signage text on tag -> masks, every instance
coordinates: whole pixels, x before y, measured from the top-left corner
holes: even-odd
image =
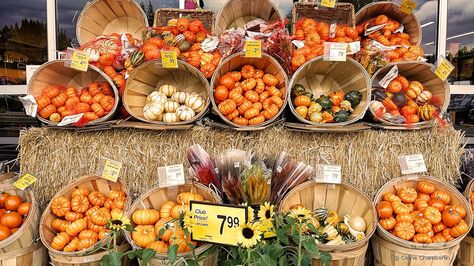
[[[117,182],[122,166],[121,162],[106,158],[102,158],[105,160],[102,171],[101,177],[108,180],[113,182]]]
[[[261,58],[262,54],[262,41],[260,40],[246,40],[245,43],[245,57],[260,58]]]
[[[398,158],[402,174],[404,175],[411,174],[427,172],[427,170],[424,159],[422,154],[412,154],[414,155],[398,156]]]
[[[21,190],[23,190],[29,186],[37,181],[37,178],[34,176],[28,173],[27,173],[24,175],[13,183],[14,184],[12,185]]]
[[[385,89],[387,88],[391,81],[393,81],[398,75],[398,68],[395,64],[395,66],[393,66],[387,74],[379,81],[379,85]]]
[[[174,165],[170,165],[158,168],[158,175],[159,187],[165,187],[176,186],[181,185],[185,183],[185,179],[184,168],[183,164],[178,164]]]
[[[178,68],[177,56],[175,51],[169,51],[161,50],[161,52],[162,66],[165,68]]]
[[[340,165],[336,165],[318,164],[316,168],[316,176],[315,181],[321,183],[340,184],[342,180],[341,167]]]

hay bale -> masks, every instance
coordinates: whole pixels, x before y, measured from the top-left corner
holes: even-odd
[[[253,132],[236,132],[197,126],[187,131],[166,131],[162,132],[133,129],[116,129],[98,132],[79,132],[41,128],[33,128],[20,132],[20,161],[21,173],[30,173],[39,178],[33,188],[43,208],[55,193],[66,184],[83,175],[95,173],[101,156],[123,162],[121,177],[129,187],[135,198],[158,182],[157,171],[159,166],[183,163],[187,169],[186,149],[193,144],[199,144],[211,154],[215,154],[229,148],[235,148],[254,151],[261,159],[272,159],[281,151],[288,151],[292,157],[310,164],[326,163],[342,165],[344,180],[367,192],[371,198],[385,182],[400,175],[397,155],[423,153],[430,174],[455,185],[460,175],[459,169],[463,152],[463,134],[451,128],[438,128],[416,131],[393,131],[371,130],[346,134],[293,132],[280,127],[274,127],[266,130]]]

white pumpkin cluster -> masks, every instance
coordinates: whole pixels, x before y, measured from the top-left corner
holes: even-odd
[[[195,93],[179,92],[175,86],[168,84],[166,84],[159,87],[157,91],[151,92],[147,97],[145,106],[143,108],[144,117],[148,120],[155,121],[161,121],[167,123],[171,123],[183,121],[189,121],[205,108],[205,100],[199,95]]]

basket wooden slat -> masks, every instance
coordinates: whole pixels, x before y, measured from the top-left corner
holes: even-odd
[[[26,247],[18,249],[8,252],[4,253],[0,253],[0,266],[23,266],[27,265],[40,266],[44,266],[48,264],[48,260],[47,251],[40,241],[37,242]]]
[[[282,16],[277,8],[271,0],[228,0],[222,7],[217,14],[215,28],[214,32],[217,37],[224,31],[231,28],[243,27],[246,23],[257,18],[263,19],[264,21],[277,20],[282,20]]]
[[[312,122],[301,117],[297,114],[292,102],[289,101],[290,110],[298,120],[304,123],[325,127],[331,127],[347,125],[355,122],[363,118],[368,107],[371,94],[371,82],[370,77],[364,67],[351,58],[347,58],[346,62],[324,61],[323,56],[319,56],[312,59],[301,66],[294,74],[290,82],[288,93],[289,100],[291,96],[291,88],[296,84],[300,84],[312,92],[316,99],[321,95],[327,95],[332,91],[342,90],[346,93],[353,90],[359,91],[362,95],[362,100],[349,117],[348,121],[337,123],[324,123]]]
[[[404,32],[410,34],[410,42],[413,44],[420,44],[422,39],[422,32],[419,21],[413,12],[409,14],[404,13],[399,10],[397,3],[386,1],[376,2],[369,4],[365,6],[356,13],[356,26],[364,22],[369,19],[374,18],[379,15],[385,15],[401,23],[404,27]]]
[[[192,19],[198,19],[202,22],[204,26],[210,33],[214,33],[214,23],[215,21],[214,12],[210,10],[198,9],[187,9],[165,8],[160,8],[155,11],[154,22],[154,27],[158,27],[166,25],[168,20],[175,19],[182,17],[189,17]]]
[[[366,236],[362,239],[353,243],[341,245],[336,245],[316,244],[320,250],[338,253],[345,251],[349,251],[363,248],[368,242],[370,238],[375,232],[377,222],[375,208],[368,196],[360,190],[353,186],[347,183],[335,184],[325,184],[312,181],[308,181],[292,189],[285,197],[282,201],[280,207],[280,211],[288,211],[292,205],[300,204],[309,209],[313,210],[319,207],[324,207],[336,211],[338,215],[350,215],[351,217],[360,216],[367,222]]]
[[[448,81],[442,81],[431,69],[433,65],[420,62],[404,62],[402,63],[392,63],[378,70],[372,77],[372,81],[373,87],[380,87],[379,81],[384,78],[387,73],[396,65],[398,68],[399,75],[406,77],[410,81],[419,81],[426,89],[432,93],[434,99],[440,103],[440,113],[438,114],[441,118],[446,111],[449,105],[450,97],[450,91]],[[398,124],[390,122],[380,117],[376,117],[371,109],[370,112],[374,119],[379,121],[386,125],[402,127],[406,127],[406,124]],[[428,125],[432,125],[435,121],[435,119],[432,120],[409,124],[410,128],[415,129]]]
[[[160,188],[158,185],[154,187],[137,198],[130,208],[129,217],[132,217],[133,213],[137,210],[146,208],[159,210],[164,203],[169,200],[176,202],[176,199],[179,194],[183,192],[190,192],[194,186],[196,192],[202,195],[204,199],[213,203],[221,203],[221,198],[207,187],[199,183],[188,183],[175,187]],[[150,260],[149,265],[154,266],[168,265],[167,254],[161,254],[157,253],[154,258]],[[217,254],[213,254],[205,259],[206,263],[201,265],[217,265]],[[196,254],[200,254],[210,248],[211,244],[204,244],[195,249]],[[130,232],[126,232],[126,238],[135,250],[141,248],[132,240]],[[191,255],[191,252],[178,253],[178,257],[186,257]],[[135,225],[132,220],[132,226],[136,226]]]
[[[244,51],[230,56],[223,60],[214,73],[211,80],[211,88],[210,97],[214,112],[216,112],[224,122],[234,127],[241,128],[250,128],[261,127],[268,125],[277,120],[284,110],[287,104],[288,84],[288,78],[284,70],[277,60],[269,55],[262,52],[262,58],[251,58],[245,57]],[[283,95],[282,97],[284,102],[282,107],[276,115],[270,119],[265,121],[264,123],[253,126],[244,126],[238,125],[229,120],[218,111],[218,106],[213,96],[214,94],[214,90],[218,85],[220,77],[231,71],[240,71],[241,67],[248,64],[262,70],[266,73],[276,76],[280,82],[276,87],[281,90],[283,89]]]
[[[51,261],[54,266],[100,266],[100,259],[105,255],[107,255],[108,251],[102,251],[93,254],[81,256],[67,256],[49,252],[49,254]],[[118,247],[118,252],[125,252],[130,249],[130,244],[124,240],[124,243]],[[122,257],[122,261],[121,265],[125,266],[130,265],[130,261],[126,255]]]
[[[355,10],[353,5],[349,3],[337,3],[335,8],[330,8],[318,6],[316,3],[300,3],[298,2],[294,4],[292,11],[292,33],[294,34],[296,30],[296,24],[300,18],[310,18],[315,20],[319,22],[325,22],[331,24],[344,25],[354,27],[355,25]]]
[[[185,62],[178,61],[178,69],[171,69],[163,68],[161,64],[161,60],[154,60],[145,63],[136,68],[129,77],[123,95],[123,104],[129,114],[139,120],[150,123],[165,125],[178,125],[191,124],[203,116],[207,111],[209,104],[209,84],[207,80],[199,70]],[[172,123],[167,123],[160,121],[152,121],[145,119],[143,112],[143,108],[146,103],[147,96],[153,91],[157,90],[163,84],[169,84],[173,85],[180,91],[191,93],[197,93],[205,99],[205,108],[199,113],[194,116],[191,120]]]
[[[474,266],[474,238],[467,236],[461,241],[459,250],[457,254],[456,260],[454,263],[455,266]]]
[[[145,13],[137,2],[133,0],[95,0],[86,4],[78,18],[76,28],[76,36],[79,43],[81,45],[93,40],[97,37],[103,35],[107,35],[113,33],[131,33],[135,38],[140,39],[142,33],[148,26],[148,21]]]
[[[427,181],[435,185],[436,190],[445,192],[452,196],[450,205],[459,205],[465,208],[467,212],[467,214],[464,220],[471,230],[473,222],[473,214],[469,204],[462,194],[455,189],[455,188],[441,180],[434,177],[426,176],[404,176],[406,177],[395,178],[389,181],[379,190],[375,196],[374,201],[376,204],[382,200],[383,194],[390,192],[396,194],[398,189],[402,187],[409,187],[416,188],[419,181]],[[377,227],[377,234],[385,240],[398,246],[407,248],[417,252],[420,251],[417,255],[421,255],[423,251],[430,250],[437,250],[441,251],[458,245],[469,232],[469,231],[451,241],[439,243],[417,243],[401,239],[393,235],[378,224]]]
[[[70,199],[70,196],[73,190],[77,188],[86,188],[90,191],[98,191],[107,196],[111,190],[116,190],[125,192],[127,199],[124,209],[124,213],[127,213],[131,203],[131,196],[127,187],[120,179],[115,183],[94,175],[84,176],[69,184],[57,192],[52,199],[60,196],[64,196]],[[56,250],[51,247],[52,240],[57,233],[51,226],[51,222],[57,217],[51,211],[51,200],[41,216],[39,232],[41,240],[50,253],[53,253],[57,255],[68,257],[75,257],[82,256],[89,253],[93,250],[96,250],[97,247],[102,246],[109,241],[111,235],[108,235],[94,245],[84,250],[73,252],[65,252]]]
[[[18,230],[7,238],[1,241],[0,242],[0,253],[7,253],[26,248],[30,247],[36,240],[38,236],[38,231],[39,211],[38,206],[33,193],[31,189],[20,190],[10,184],[0,184],[0,192],[2,193],[6,192],[10,195],[15,195],[20,197],[23,202],[30,202],[31,204],[30,211],[24,222]]]
[[[88,86],[92,82],[108,82],[114,93],[115,103],[113,109],[106,115],[98,119],[89,122],[87,125],[94,125],[111,119],[117,110],[119,101],[118,91],[113,82],[107,75],[98,68],[92,65],[89,65],[88,70],[84,72],[73,69],[64,65],[69,60],[54,60],[44,64],[33,74],[27,87],[28,94],[35,97],[40,96],[45,88],[50,85],[55,86],[73,87],[79,90],[80,89]],[[56,125],[59,123],[52,122],[37,115],[37,118],[43,123],[51,125]]]

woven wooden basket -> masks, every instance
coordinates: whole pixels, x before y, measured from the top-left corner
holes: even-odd
[[[462,241],[461,240],[460,246],[455,263],[453,264],[456,266],[474,266],[474,238],[472,237],[474,232],[474,229],[471,229],[470,235],[465,237]],[[463,194],[467,198],[472,210],[472,205],[473,203],[470,198],[470,193],[474,191],[474,180],[471,180],[466,187],[466,188]]]
[[[217,37],[224,31],[231,28],[243,27],[248,22],[258,18],[265,20],[263,21],[278,20],[282,20],[282,16],[275,5],[273,4],[271,0],[228,0],[219,11],[217,15],[214,33]]]
[[[384,194],[388,192],[396,194],[398,189],[402,187],[411,187],[416,188],[419,181],[425,180],[435,185],[437,190],[449,193],[451,196],[451,205],[459,205],[463,207],[467,210],[467,214],[464,220],[468,225],[470,230],[473,223],[473,214],[469,204],[462,194],[455,189],[455,188],[441,180],[434,177],[426,176],[404,176],[406,177],[395,178],[387,182],[377,193],[373,201],[377,203],[381,201]],[[440,243],[417,243],[400,239],[386,230],[378,223],[377,229],[377,233],[380,237],[389,242],[399,246],[414,250],[443,250],[451,248],[458,245],[469,232],[469,231],[463,235],[451,241]],[[418,255],[422,255],[422,251],[416,254]]]
[[[64,65],[69,60],[54,60],[44,64],[33,74],[27,87],[27,93],[35,97],[40,96],[45,88],[50,85],[57,86],[57,85],[79,89],[86,87],[90,82],[108,82],[114,92],[115,103],[113,109],[106,115],[98,119],[89,122],[87,125],[94,125],[111,119],[117,110],[119,101],[118,91],[113,82],[107,75],[98,68],[90,64],[86,72],[73,69]],[[37,115],[37,118],[42,122],[51,125],[56,125],[59,123],[52,122]]]
[[[262,127],[271,123],[278,119],[278,118],[282,113],[286,106],[287,102],[287,91],[288,78],[285,71],[276,59],[267,54],[262,53],[262,58],[249,58],[244,56],[246,55],[242,52],[230,56],[223,60],[214,73],[211,80],[211,101],[213,108],[213,112],[217,113],[224,122],[234,127],[241,128],[253,128]],[[218,111],[218,106],[213,96],[214,94],[214,88],[218,87],[219,78],[227,73],[227,72],[235,70],[240,70],[242,66],[247,64],[252,65],[256,68],[262,69],[266,73],[272,74],[278,78],[280,82],[276,87],[284,90],[283,97],[284,102],[282,107],[276,115],[270,119],[265,121],[264,123],[253,126],[244,126],[238,125],[229,120]]]
[[[362,95],[362,100],[349,117],[348,121],[337,123],[322,123],[309,121],[301,117],[297,114],[293,103],[289,99],[290,110],[298,120],[304,123],[325,127],[331,127],[347,125],[355,122],[363,118],[368,107],[371,96],[371,82],[370,77],[365,69],[356,61],[349,57],[346,62],[324,61],[323,56],[319,56],[312,59],[301,66],[294,74],[290,82],[288,94],[287,98],[291,98],[291,89],[296,84],[300,84],[311,91],[316,99],[321,95],[326,95],[332,91],[342,90],[346,93],[353,90],[359,91]]]
[[[198,19],[202,22],[204,26],[210,33],[214,33],[214,23],[215,21],[214,12],[210,10],[198,9],[187,9],[165,8],[160,8],[155,11],[154,22],[154,27],[158,27],[166,25],[168,20],[175,19],[182,17],[189,17],[193,19]]]
[[[95,253],[82,256],[72,256],[62,255],[50,252],[49,251],[49,256],[53,265],[56,266],[100,266],[100,261],[103,256],[108,254],[108,250],[107,252],[102,250]],[[127,252],[130,248],[130,244],[126,241],[118,247],[118,251],[123,253]],[[125,266],[130,265],[130,261],[127,255],[122,257],[121,265]]]
[[[18,196],[22,199],[23,202],[30,202],[31,204],[30,211],[25,220],[19,229],[14,233],[4,240],[0,241],[0,253],[7,253],[16,251],[30,247],[37,240],[38,234],[39,209],[33,193],[31,189],[20,190],[10,184],[0,184],[0,192]]]
[[[422,32],[419,21],[413,12],[409,14],[404,13],[399,10],[399,6],[397,3],[386,1],[376,2],[367,5],[360,9],[356,14],[356,26],[364,22],[369,19],[374,18],[379,15],[385,15],[392,19],[396,20],[401,23],[404,27],[404,32],[410,34],[410,42],[413,44],[420,44],[422,39]]]
[[[69,198],[73,190],[77,188],[86,188],[90,191],[98,191],[107,196],[111,190],[116,190],[125,192],[127,199],[124,209],[124,213],[128,212],[131,202],[131,196],[127,187],[120,179],[115,183],[98,176],[84,176],[70,183],[56,193],[53,199],[60,196],[65,196]],[[110,235],[108,235],[94,245],[86,249],[75,252],[65,252],[56,250],[51,247],[52,240],[57,233],[51,226],[51,222],[58,217],[51,212],[51,200],[41,216],[39,232],[41,240],[49,252],[59,256],[63,256],[68,258],[73,257],[79,257],[97,250],[97,248],[105,245],[110,240]]]
[[[48,258],[47,251],[40,241],[35,242],[37,243],[33,243],[26,247],[21,248],[8,252],[4,253],[0,253],[0,265],[5,266],[23,266],[27,265],[38,266],[44,266],[48,265]]]
[[[76,26],[76,37],[80,45],[95,39],[96,37],[113,33],[131,33],[136,39],[141,39],[141,34],[148,26],[147,16],[138,3],[133,0],[95,0],[91,2],[87,2],[78,18]]]
[[[178,195],[183,192],[189,192],[193,189],[204,197],[204,199],[213,203],[220,203],[222,199],[207,187],[199,183],[187,183],[176,187],[159,188],[159,186],[155,186],[137,198],[130,208],[129,217],[131,217],[136,210],[148,208],[159,210],[164,203],[169,200],[175,201]],[[154,258],[149,261],[149,265],[154,266],[168,265],[167,254],[161,254],[157,253]],[[217,257],[213,255],[210,255],[202,261],[202,265],[217,265]],[[207,250],[212,246],[209,244],[204,244],[195,249],[195,254],[201,254]],[[126,238],[135,250],[141,248],[132,240],[130,232],[126,232]],[[178,257],[187,257],[191,255],[191,252],[178,253]],[[132,220],[132,226],[136,226],[135,225]]]
[[[199,70],[185,62],[178,60],[178,69],[163,68],[161,64],[161,60],[154,60],[145,63],[136,68],[129,77],[123,95],[123,104],[128,113],[137,119],[145,122],[163,125],[178,125],[191,124],[203,116],[207,112],[209,104],[209,84],[207,80]],[[147,96],[153,91],[157,90],[163,84],[170,84],[175,86],[180,91],[191,93],[196,93],[203,97],[206,101],[205,108],[190,120],[171,123],[167,123],[160,121],[153,121],[145,119],[143,112],[143,108],[146,103]]]
[[[410,81],[416,80],[422,83],[424,87],[432,93],[434,99],[441,104],[440,113],[437,115],[441,118],[446,111],[449,105],[450,95],[449,85],[447,81],[442,81],[431,69],[432,65],[430,64],[419,62],[401,62],[403,63],[390,64],[378,70],[372,77],[372,83],[373,87],[380,87],[379,82],[391,69],[395,64],[398,68],[399,74],[405,77]],[[371,116],[376,120],[381,122],[386,125],[402,127],[404,128],[408,125],[402,124],[397,124],[386,120],[381,117],[377,117],[370,109]],[[416,129],[424,126],[434,124],[435,119],[431,120],[408,124],[410,128]]]
[[[355,27],[355,10],[353,5],[349,3],[337,3],[335,8],[330,8],[318,6],[316,3],[300,3],[298,2],[294,4],[292,11],[292,33],[296,32],[296,25],[297,21],[301,18],[310,18],[314,19],[319,22],[325,22],[329,24],[345,25]]]

